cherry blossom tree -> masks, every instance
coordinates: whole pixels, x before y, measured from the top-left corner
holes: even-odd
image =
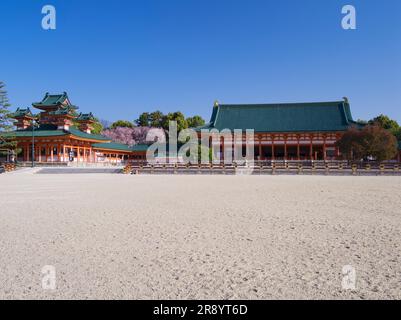
[[[146,138],[150,130],[152,130],[152,136],[163,137],[164,133],[163,129],[159,128],[145,127],[135,127],[131,128],[127,127],[118,127],[111,129],[107,129],[102,132],[103,135],[111,139],[112,141],[132,146],[136,144],[141,144],[152,143],[152,141],[147,141]],[[165,142],[165,138],[163,141],[158,140],[161,142]]]

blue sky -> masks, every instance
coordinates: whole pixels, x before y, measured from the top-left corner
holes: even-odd
[[[0,4],[2,49],[0,53],[0,79],[6,82],[13,108],[29,106],[34,101],[41,100],[45,92],[57,93],[67,91],[73,103],[79,106],[82,112],[92,112],[100,118],[110,120],[124,119],[135,120],[140,112],[158,109],[164,112],[180,110],[189,115],[199,114],[209,121],[214,99],[224,103],[258,103],[324,101],[339,100],[346,95],[350,100],[354,118],[368,119],[383,112],[401,122],[401,0],[366,0],[362,1],[310,0],[257,1],[253,0],[132,0],[128,1],[76,0],[2,0]],[[355,5],[357,13],[357,30],[343,30],[341,26],[341,7],[347,4]],[[57,11],[57,30],[46,31],[41,28],[42,5],[53,4]]]

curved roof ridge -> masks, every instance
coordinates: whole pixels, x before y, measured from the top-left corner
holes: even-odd
[[[256,107],[261,106],[259,107],[272,106],[270,107],[279,106],[293,106],[298,105],[302,106],[309,105],[316,105],[320,106],[328,104],[335,104],[337,105],[344,102],[345,101],[339,100],[337,101],[325,101],[321,102],[317,101],[309,102],[303,102],[297,103],[299,102],[278,103],[254,103],[234,104],[219,104],[218,107],[248,107],[246,106]]]

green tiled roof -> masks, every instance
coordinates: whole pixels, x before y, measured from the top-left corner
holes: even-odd
[[[50,95],[49,93],[46,93],[44,98],[43,98],[41,102],[39,102],[33,103],[34,107],[36,105],[56,105],[61,103],[68,97],[66,92],[65,92],[61,94]]]
[[[44,98],[43,98],[41,102],[38,102],[31,104],[36,107],[47,106],[56,106],[60,104],[65,100],[67,99],[69,102],[68,95],[66,92],[61,93],[63,94],[58,94],[52,95],[48,93],[46,93]],[[74,109],[78,109],[78,107],[71,105],[69,106]]]
[[[128,145],[112,142],[108,143],[98,143],[92,144],[93,149],[94,148],[103,149],[114,150],[131,152],[132,150]]]
[[[69,130],[65,130],[57,129],[57,127],[53,125],[41,125],[40,127],[34,130],[34,135],[39,137],[56,136],[61,136],[71,134],[77,137],[94,140],[103,141],[110,141],[110,139],[104,136],[97,134],[89,134],[81,131],[75,127],[70,127]],[[32,136],[32,129],[31,127],[24,130],[18,130],[5,134],[6,137],[8,135],[18,137],[28,137]]]
[[[62,136],[67,135],[68,133],[62,130],[42,130],[38,129],[40,130],[34,130],[34,136],[37,137],[43,137]],[[32,130],[30,129],[28,130],[19,130],[11,132],[4,134],[4,136],[21,137],[32,137]]]
[[[80,131],[78,128],[71,126],[68,131],[72,134],[78,137],[95,140],[108,141],[112,140],[100,134],[90,134]]]
[[[344,131],[351,125],[361,125],[353,121],[349,103],[345,101],[336,101],[334,102],[291,103],[285,104],[260,104],[230,105],[226,104],[216,105],[213,110],[210,122],[208,125],[196,129],[198,130],[215,128],[219,130],[226,129],[253,129],[257,132],[282,132],[335,131]]]
[[[149,146],[150,145],[144,144],[138,144],[131,147],[128,146],[128,145],[112,142],[108,143],[96,143],[92,145],[94,148],[105,149],[134,152],[146,152]]]
[[[23,108],[17,108],[17,109],[12,115],[13,118],[28,117],[29,117],[33,118],[34,116],[29,108],[21,109]]]
[[[146,152],[149,146],[148,144],[138,144],[136,146],[135,144],[132,148],[131,147],[132,151],[142,152]]]
[[[49,112],[49,114],[56,115],[66,115],[77,116],[77,113],[75,112],[75,108],[71,106],[67,106],[65,107],[61,107],[54,111]]]
[[[91,112],[87,114],[80,113],[77,117],[76,120],[79,121],[95,121],[95,118]]]

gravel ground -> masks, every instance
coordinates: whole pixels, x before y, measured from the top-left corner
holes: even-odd
[[[401,299],[401,177],[269,176],[137,176],[110,174],[41,175],[27,172],[0,175],[0,299],[295,299]],[[46,265],[54,266],[56,273],[56,288],[52,290],[42,289],[42,268]],[[355,269],[356,281],[354,290],[342,289],[343,268],[346,264]]]

